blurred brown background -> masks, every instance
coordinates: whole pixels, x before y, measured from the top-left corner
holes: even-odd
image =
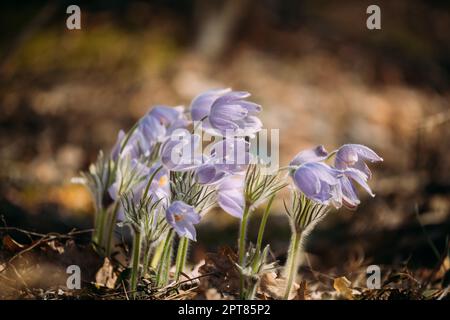
[[[334,211],[311,237],[306,250],[324,266],[330,266],[359,257],[378,263],[395,264],[409,261],[413,265],[436,263],[430,240],[441,253],[450,230],[450,134],[449,130],[450,62],[450,4],[446,1],[281,1],[269,0],[219,1],[197,0],[165,1],[116,1],[31,1],[19,6],[17,1],[1,1],[0,21],[0,214],[3,218],[2,224],[45,232],[91,227],[92,211],[89,195],[82,187],[70,184],[70,180],[94,160],[99,149],[109,151],[120,128],[128,128],[154,104],[189,105],[190,99],[205,89],[224,87],[250,91],[255,101],[263,105],[262,119],[267,128],[280,128],[281,162],[285,163],[302,148],[322,143],[330,150],[349,142],[366,144],[378,152],[386,161],[374,167],[373,188],[378,197],[372,199],[363,195],[363,204],[356,212]],[[212,212],[201,228],[195,254],[215,250],[219,244],[234,245],[238,222],[220,212]],[[289,235],[287,222],[278,204],[271,219],[267,240],[282,259]],[[381,6],[382,30],[369,31],[366,27],[366,8],[370,3]],[[66,9],[69,4],[79,4],[82,14],[82,30],[66,30]]]

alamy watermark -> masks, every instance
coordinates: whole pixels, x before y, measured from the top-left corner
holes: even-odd
[[[366,285],[368,289],[380,289],[381,287],[381,271],[379,266],[377,265],[371,265],[367,267],[366,272],[367,277],[366,281]]]
[[[377,5],[369,5],[367,8],[366,13],[370,15],[369,16],[366,21],[366,27],[370,30],[380,30],[381,28],[381,10],[379,6]]]
[[[81,289],[81,270],[79,266],[77,265],[71,265],[67,267],[66,272],[69,275],[66,282],[66,286],[68,289],[75,290]]]
[[[72,30],[80,30],[81,28],[81,10],[79,6],[77,5],[71,5],[67,7],[66,12],[67,14],[71,14],[67,17],[66,21],[66,25],[67,29]]]

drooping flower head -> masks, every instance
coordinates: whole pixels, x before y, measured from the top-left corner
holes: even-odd
[[[195,211],[194,207],[187,204],[182,201],[175,201],[166,209],[166,218],[167,222],[171,225],[180,237],[185,237],[191,240],[196,241],[196,231],[194,225],[199,223],[201,219],[199,214]]]
[[[330,155],[322,145],[314,148],[303,151],[296,155],[289,165],[294,167],[291,174],[295,185],[307,197],[319,203],[326,205],[332,205],[338,208],[343,205],[349,208],[355,208],[359,205],[360,201],[357,195],[356,190],[352,182],[356,182],[372,196],[374,196],[367,182],[371,176],[371,172],[363,160],[368,160],[374,162],[383,160],[376,153],[367,147],[360,145],[349,144],[343,146],[331,154],[336,154],[335,168],[325,163]]]
[[[240,91],[231,91],[231,89],[223,89],[221,90],[214,90],[208,91],[194,98],[191,104],[191,115],[193,121],[202,121],[205,131],[214,135],[228,135],[231,131],[232,135],[251,136],[260,131],[262,127],[262,123],[256,115],[261,111],[261,106],[255,103],[245,100],[251,93]]]
[[[372,174],[365,161],[376,162],[383,161],[383,159],[379,156],[371,149],[363,145],[357,144],[346,144],[339,148],[336,154],[335,163],[335,167],[338,169],[354,168],[366,174],[369,179]]]
[[[245,175],[232,175],[223,179],[218,186],[217,191],[217,200],[219,205],[224,211],[233,216],[242,219],[245,204],[244,189]]]

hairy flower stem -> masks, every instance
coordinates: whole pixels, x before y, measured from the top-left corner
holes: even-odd
[[[239,250],[239,263],[242,267],[244,263],[244,262],[246,246],[246,237],[249,219],[250,212],[249,205],[246,205],[245,209],[244,210],[243,215],[240,226],[240,234],[238,246]]]
[[[258,234],[255,253],[256,255],[256,259],[255,257],[253,265],[252,267],[254,272],[256,272],[256,270],[258,262],[262,247],[262,243],[265,230],[268,218],[269,217],[272,204],[275,198],[275,194],[270,197],[267,205],[262,217],[259,229]]]
[[[273,196],[271,196],[269,200],[263,215],[258,233],[257,241],[256,246],[256,252],[258,253],[261,251],[263,238],[268,218],[269,217],[272,204],[275,197],[275,193]]]
[[[189,239],[185,237],[181,237],[179,241],[176,260],[176,264],[175,281],[178,281],[181,274],[183,272],[187,257],[188,247],[189,243]]]
[[[95,222],[96,226],[95,227],[95,232],[93,236],[93,241],[97,248],[100,249],[104,249],[104,238],[104,230],[105,218],[106,214],[104,210],[102,209],[97,213],[98,217],[96,217]]]
[[[302,237],[302,232],[300,231],[294,230],[292,234],[291,240],[288,253],[288,258],[286,262],[285,269],[285,276],[287,280],[285,292],[284,297],[285,301],[289,299],[289,295],[294,281],[296,277],[298,268],[298,254],[299,254]]]
[[[139,275],[139,266],[141,251],[141,246],[142,240],[140,231],[134,230],[134,236],[132,256],[132,268],[131,273],[130,290],[132,291],[132,295],[133,299],[136,297],[137,279],[138,281]]]
[[[106,256],[109,257],[111,253],[112,246],[114,241],[114,232],[116,224],[117,217],[119,206],[119,202],[116,202],[114,206],[111,214],[111,218],[109,222],[108,229],[105,251]]]
[[[249,219],[250,213],[250,205],[246,204],[240,226],[240,233],[238,246],[239,252],[239,266],[244,267],[245,254],[246,250],[246,237]],[[240,293],[242,300],[245,296],[245,291],[244,293],[245,280],[243,275],[241,273],[240,278]]]
[[[167,235],[166,239],[165,240],[164,246],[157,273],[157,277],[156,281],[158,286],[161,286],[167,284],[169,278],[170,264],[172,251],[173,233],[173,229],[171,229]]]
[[[164,249],[165,241],[160,241],[155,250],[153,254],[152,261],[151,259],[150,266],[154,269],[156,269],[161,259],[162,255]]]
[[[150,256],[152,252],[152,248],[150,243],[147,243],[144,249],[145,250],[143,262],[143,270],[142,274],[144,277],[147,273],[150,265]]]
[[[91,240],[94,245],[98,245],[99,227],[100,213],[97,209],[94,214],[94,230],[92,235],[92,239]]]

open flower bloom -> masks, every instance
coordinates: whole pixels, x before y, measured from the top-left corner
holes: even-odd
[[[335,167],[338,169],[342,169],[353,168],[358,170],[366,174],[369,179],[372,174],[365,161],[376,162],[383,161],[383,159],[379,156],[372,150],[364,145],[356,144],[346,144],[339,148],[336,154],[335,163]]]
[[[200,136],[191,134],[182,128],[181,130],[176,130],[161,147],[161,161],[166,168],[173,171],[185,171],[197,168],[203,163],[203,157],[199,149],[201,140],[200,141]]]
[[[250,162],[249,143],[244,138],[236,137],[224,139],[214,144],[211,148],[210,156],[205,156],[203,165],[196,170],[196,180],[201,184],[213,184],[219,182],[227,176],[239,173],[243,173]]]
[[[196,241],[196,231],[194,225],[200,223],[200,216],[193,207],[187,204],[182,201],[175,201],[166,209],[166,218],[167,222],[171,225],[180,237],[186,236],[185,237],[191,240]]]
[[[233,216],[242,219],[245,204],[244,191],[245,175],[231,175],[223,179],[218,186],[217,191],[217,200],[219,205],[224,211]]]
[[[233,91],[230,89],[222,89],[208,91],[196,97],[191,104],[191,113],[193,121],[202,121],[204,130],[209,133],[215,135],[226,135],[232,133],[233,135],[250,136],[261,130],[262,124],[257,115],[261,110],[261,106],[255,103],[244,100],[250,96],[249,92]]]

